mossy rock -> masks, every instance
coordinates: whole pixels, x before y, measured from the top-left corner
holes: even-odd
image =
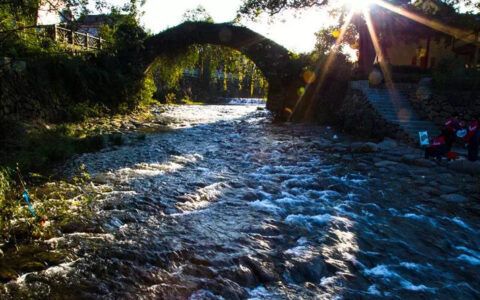
[[[2,265],[0,261],[0,282],[7,282],[15,279],[18,277],[18,273],[13,269]]]

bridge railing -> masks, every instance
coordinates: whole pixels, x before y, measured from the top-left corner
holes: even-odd
[[[56,42],[62,44],[73,47],[76,50],[92,51],[101,50],[105,45],[105,40],[87,33],[75,31],[56,25],[48,25],[44,26],[37,26],[37,34],[47,38],[50,38]]]

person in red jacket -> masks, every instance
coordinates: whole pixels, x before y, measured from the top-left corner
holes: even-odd
[[[444,129],[442,131],[442,135],[443,135],[445,139],[445,143],[448,150],[450,152],[452,148],[456,138],[456,134],[457,130],[459,130],[461,126],[460,125],[461,122],[459,121],[458,114],[455,114],[446,121],[444,125]]]
[[[467,156],[468,160],[473,161],[478,161],[479,143],[480,137],[479,122],[477,118],[469,123],[469,125],[467,129],[467,134],[464,139],[467,145],[467,149],[468,153]]]
[[[442,133],[442,134],[432,139],[431,145],[425,149],[425,158],[428,159],[431,157],[433,157],[437,159],[441,159],[441,157],[446,155],[449,151],[448,147],[446,143],[446,138],[444,133]]]

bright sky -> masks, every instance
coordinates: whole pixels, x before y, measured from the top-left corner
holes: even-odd
[[[266,15],[257,22],[243,21],[242,24],[257,32],[262,34],[291,50],[295,52],[306,52],[312,50],[315,44],[315,38],[314,33],[321,28],[330,24],[333,22],[327,12],[316,9],[309,9],[302,12],[296,12],[297,16],[292,12],[286,12],[272,19]],[[241,0],[147,0],[143,8],[144,14],[141,20],[145,27],[155,33],[159,32],[169,27],[173,27],[181,23],[183,15],[187,10],[195,8],[200,5],[204,7],[217,23],[231,21],[235,18],[236,13],[242,2]],[[118,5],[125,2],[125,0],[108,0],[112,4]]]

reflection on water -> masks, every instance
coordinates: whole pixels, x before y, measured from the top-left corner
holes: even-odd
[[[105,193],[96,213],[102,225],[98,233],[75,232],[47,241],[50,248],[72,252],[72,261],[42,271],[25,274],[0,291],[6,297],[108,299],[222,299],[271,299],[340,298],[351,299],[380,297],[411,298],[474,299],[480,297],[479,271],[480,261],[479,207],[472,202],[451,204],[420,192],[420,188],[438,181],[439,171],[442,176],[442,185],[469,186],[473,179],[457,178],[446,171],[398,163],[387,172],[374,166],[379,160],[392,159],[399,154],[367,154],[354,157],[346,152],[348,140],[332,138],[337,135],[329,128],[295,125],[272,125],[266,112],[257,109],[257,105],[171,106],[162,116],[170,122],[171,130],[149,135],[143,143],[80,156],[73,163],[84,164],[93,175],[95,185]]]

